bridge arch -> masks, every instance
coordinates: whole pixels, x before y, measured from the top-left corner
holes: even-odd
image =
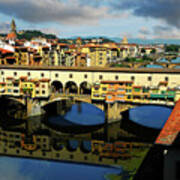
[[[52,92],[56,92],[61,93],[63,92],[63,84],[59,81],[56,80],[52,82],[51,85]]]
[[[80,94],[85,94],[88,95],[86,94],[90,95],[91,93],[91,84],[90,84],[86,81],[85,81],[81,83],[79,89],[80,87]]]
[[[70,94],[78,94],[79,91],[78,88],[77,84],[73,81],[68,81],[65,85],[65,93]]]

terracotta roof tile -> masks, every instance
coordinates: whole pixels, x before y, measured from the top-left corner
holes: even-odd
[[[172,112],[164,126],[155,142],[156,144],[167,145],[172,145],[178,135],[180,131],[180,99],[176,104]]]

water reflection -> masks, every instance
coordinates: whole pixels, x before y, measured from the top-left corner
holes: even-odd
[[[0,160],[0,169],[1,179],[4,180],[12,180],[16,179],[21,180],[51,180],[49,179],[57,180],[61,179],[62,180],[71,180],[69,179],[78,180],[85,180],[83,179],[90,180],[94,179],[101,180],[105,180],[104,175],[109,173],[118,174],[122,171],[120,168],[112,168],[93,166],[89,166],[77,164],[72,164],[56,162],[51,162],[39,160],[21,159],[15,158],[1,157]]]
[[[119,165],[127,159],[135,157],[137,160],[137,156],[131,153],[133,145],[132,138],[136,141],[143,138],[143,136],[136,138],[136,132],[131,133],[129,130],[123,129],[123,125],[129,126],[127,119],[114,123],[108,124],[105,123],[105,115],[103,111],[86,103],[71,104],[68,102],[58,102],[44,107],[46,114],[42,116],[37,116],[25,118],[16,118],[21,116],[13,115],[9,116],[9,107],[14,108],[17,106],[11,106],[12,102],[5,100],[1,100],[1,106],[4,116],[0,116],[2,121],[11,122],[9,126],[8,122],[4,125],[0,124],[0,154],[23,157],[65,161],[72,162],[91,163],[103,165]],[[35,171],[38,175],[38,171],[44,173],[42,178],[56,179],[57,177],[53,174],[61,172],[60,169],[63,171],[61,177],[61,179],[71,179],[73,173],[69,173],[69,169],[72,169],[70,165],[64,169],[66,165],[62,163],[58,164],[51,164],[49,170],[42,171],[44,167],[45,161],[23,160],[24,164],[24,172],[27,167],[26,173],[32,170],[32,166],[36,167],[36,162],[38,162],[43,168],[36,168]],[[89,165],[86,172],[80,165],[77,169],[81,169],[82,173],[77,170],[77,174],[74,174],[73,177],[78,177],[78,179],[99,179],[103,178],[102,173],[100,176],[96,170],[97,167],[91,171]],[[147,148],[147,144],[143,144],[141,150]],[[58,171],[54,173],[55,166],[57,166]],[[124,142],[125,136],[127,141],[132,141],[129,143]],[[100,172],[106,173],[106,168]],[[7,106],[2,106],[5,102]],[[47,173],[51,174],[51,178],[47,174]],[[87,177],[88,173],[92,174]],[[16,121],[20,121],[17,125]],[[39,177],[32,177],[35,179]],[[115,143],[118,142],[119,146]],[[110,172],[108,168],[107,172]],[[56,175],[60,177],[60,174]]]
[[[138,124],[148,127],[157,129],[161,129],[164,125],[170,115],[172,111],[172,108],[161,106],[150,105],[146,105],[144,106],[140,106],[129,110],[129,119]]]
[[[104,112],[93,105],[86,103],[84,103],[80,102],[76,104],[72,104],[67,106],[67,104],[63,104],[63,100],[59,107],[57,111],[57,108],[60,104],[55,103],[51,104],[47,107],[45,107],[47,118],[45,122],[46,123],[53,128],[61,130],[62,132],[75,133],[80,133],[91,132],[98,129],[104,125],[105,121],[105,114]],[[56,110],[54,107],[55,106],[56,106]]]

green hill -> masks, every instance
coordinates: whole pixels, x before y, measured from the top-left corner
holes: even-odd
[[[18,39],[24,39],[31,40],[32,38],[41,37],[48,39],[57,39],[56,35],[52,34],[47,34],[40,32],[42,31],[34,30],[26,30],[28,31],[24,31],[23,33],[17,35]]]

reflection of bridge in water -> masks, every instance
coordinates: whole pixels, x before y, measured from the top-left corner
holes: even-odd
[[[65,139],[55,139],[49,135],[42,134],[32,135],[32,139],[33,140],[29,141],[27,136],[23,133],[10,131],[1,130],[0,135],[0,154],[3,155],[22,157],[35,158],[47,160],[51,160],[62,161],[83,163],[103,165],[112,165],[117,164],[121,165],[121,162],[125,159],[133,158],[135,156],[134,151],[136,152],[140,149],[144,151],[147,151],[151,145],[146,143],[129,143],[125,142],[107,143],[108,142],[94,140],[90,141],[91,148],[87,150],[87,149],[83,147],[83,140],[78,140],[78,147],[73,148],[69,148],[68,141]]]
[[[38,125],[42,129],[33,130],[34,124],[27,120],[25,126],[20,126],[20,128],[16,129],[7,130],[2,128],[0,132],[0,154],[14,156],[45,159],[65,161],[97,164],[104,165],[112,165],[117,164],[121,165],[123,159],[133,158],[134,154],[133,155],[134,151],[138,151],[139,148],[146,151],[150,145],[142,143],[129,143],[122,142],[119,149],[113,144],[117,141],[119,142],[121,141],[116,136],[121,135],[122,131],[114,132],[115,125],[119,127],[118,123],[110,123],[114,121],[109,121],[110,125],[106,130],[106,126],[94,132],[90,133],[75,135],[77,134],[66,134],[58,132],[54,129],[49,128],[45,125]],[[107,110],[108,106],[112,109],[114,108],[114,113],[117,112],[118,107],[123,112],[130,108],[140,105],[138,104],[122,103],[111,104],[99,103],[90,101],[90,96],[70,94],[71,95],[63,94],[54,94],[48,100],[43,100],[39,103],[39,101],[30,99],[27,103],[29,107],[28,106],[30,112],[33,105],[38,104],[42,106],[46,106],[47,104],[55,102],[69,99],[73,102],[80,101],[94,104],[95,105],[103,110]],[[91,142],[91,147],[97,146],[96,152],[92,150],[84,150],[83,145],[83,141],[87,141]],[[74,140],[78,141],[78,146],[73,150],[68,148],[68,140]],[[26,101],[22,99],[22,104]],[[105,137],[107,134],[107,140]],[[132,134],[130,137],[134,137]],[[112,129],[111,128],[111,124],[113,128]],[[20,102],[20,98],[18,101]]]
[[[138,151],[139,147],[145,151],[149,148],[149,144],[139,143],[129,143],[117,141],[119,142],[115,144],[114,143],[117,139],[117,134],[111,132],[111,130],[108,130],[104,127],[98,130],[92,132],[81,134],[69,134],[57,132],[55,129],[52,129],[42,123],[40,117],[32,117],[25,120],[19,125],[3,126],[0,131],[0,154],[4,155],[13,156],[35,158],[64,161],[95,164],[104,165],[111,165],[116,164],[120,165],[124,158],[125,159],[133,158],[135,152]],[[69,148],[69,140],[78,141],[78,146],[74,148]],[[91,149],[86,149],[83,145],[84,142],[90,142],[91,146]],[[106,140],[106,134],[104,133],[109,133],[110,136]],[[32,100],[28,100],[30,105],[34,104]],[[112,136],[115,141],[109,141]],[[53,102],[53,98],[50,98],[50,103]],[[25,102],[25,100],[21,100]]]

